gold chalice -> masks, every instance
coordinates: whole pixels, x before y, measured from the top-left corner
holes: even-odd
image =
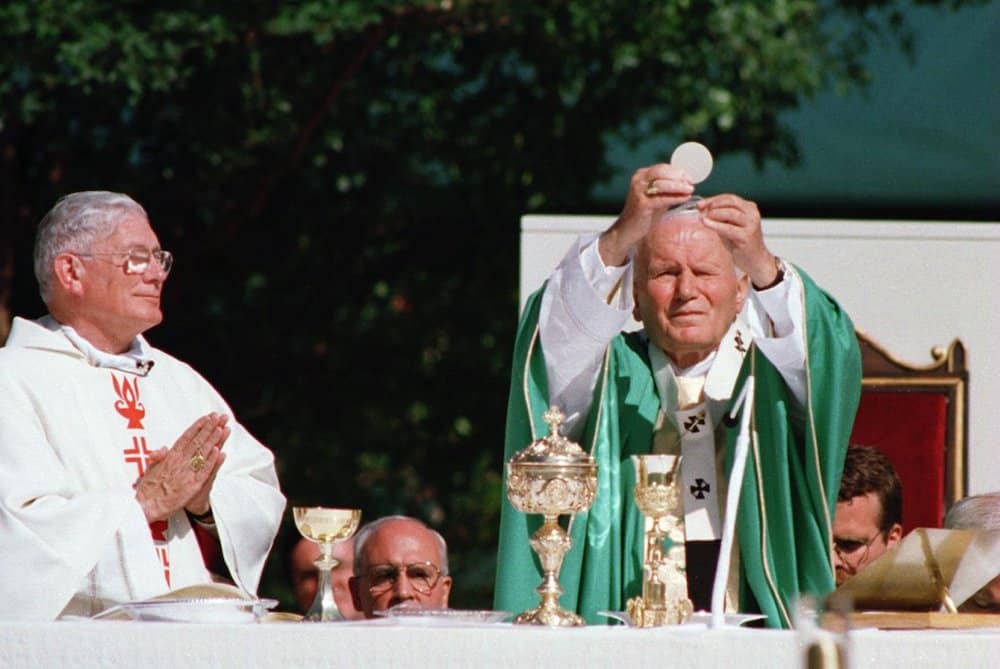
[[[559,408],[551,407],[543,416],[550,430],[547,436],[534,442],[514,455],[507,464],[507,495],[515,509],[525,513],[537,513],[543,515],[544,523],[530,538],[530,544],[540,559],[544,572],[543,582],[536,590],[541,597],[539,607],[521,613],[514,619],[513,623],[555,626],[584,625],[584,620],[580,616],[561,607],[558,602],[562,589],[558,581],[558,575],[564,558],[571,546],[571,539],[559,523],[559,515],[577,513],[590,507],[596,495],[597,481],[597,466],[593,458],[582,450],[580,446],[559,434],[559,427],[564,417]]]
[[[334,599],[331,578],[332,569],[341,562],[331,556],[334,544],[347,540],[357,531],[361,516],[361,511],[357,509],[324,507],[320,506],[295,506],[293,510],[293,518],[299,533],[307,539],[318,544],[321,552],[320,557],[314,562],[319,573],[317,590],[315,598],[303,619],[307,621],[331,622],[345,620]]]
[[[649,627],[684,623],[692,613],[694,607],[687,595],[687,583],[684,571],[684,529],[675,520],[683,514],[677,480],[680,457],[671,455],[642,455],[632,457],[636,475],[634,496],[637,507],[646,519],[642,596],[634,597],[627,602],[627,613],[636,627]],[[664,539],[672,541],[671,547],[665,550]]]

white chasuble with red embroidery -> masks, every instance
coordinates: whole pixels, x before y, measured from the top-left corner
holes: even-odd
[[[5,348],[0,349],[0,574],[0,594],[7,612],[21,619],[53,619],[62,614],[91,615],[114,603],[151,597],[185,586],[210,581],[194,530],[183,511],[151,527],[136,500],[133,484],[148,468],[150,452],[169,446],[199,417],[212,411],[231,415],[231,411],[212,386],[186,364],[142,342],[153,363],[152,369],[130,370],[97,366],[76,348],[50,318],[33,321],[16,318]],[[254,594],[286,502],[278,486],[273,455],[231,417],[232,433],[224,446],[227,458],[213,485],[210,498],[225,562],[236,585]]]

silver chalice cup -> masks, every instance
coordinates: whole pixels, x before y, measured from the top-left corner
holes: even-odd
[[[317,622],[332,622],[345,620],[334,599],[331,580],[332,570],[341,562],[332,556],[334,544],[347,540],[357,532],[362,512],[358,509],[315,506],[295,506],[293,510],[293,518],[297,529],[302,536],[318,545],[320,549],[320,556],[314,563],[317,568],[319,577],[316,595],[309,609],[304,616],[304,621]]]

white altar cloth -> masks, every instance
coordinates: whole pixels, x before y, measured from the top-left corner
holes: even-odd
[[[594,626],[564,630],[498,624],[486,626],[431,626],[384,620],[355,623],[310,623],[206,624],[74,620],[47,623],[0,621],[0,667],[11,669],[90,667],[109,669],[200,667],[278,668],[345,667],[429,668],[468,667],[634,669],[676,667],[739,669],[797,668],[803,666],[803,644],[797,632],[760,629],[657,628],[651,629]],[[1000,653],[1000,629],[954,631],[897,631],[855,630],[849,636],[849,669],[990,668],[996,667]]]

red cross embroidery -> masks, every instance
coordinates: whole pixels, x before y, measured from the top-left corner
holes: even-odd
[[[145,476],[146,466],[150,452],[147,446],[145,435],[140,437],[132,436],[132,448],[123,450],[125,463],[135,464],[137,472],[137,477]]]
[[[169,552],[166,546],[157,546],[156,551],[159,558],[164,569],[164,575],[168,589],[170,586],[170,567]],[[164,527],[166,525],[166,521],[157,521],[163,523]],[[151,524],[151,529],[156,523]],[[154,540],[156,537],[154,531]]]

